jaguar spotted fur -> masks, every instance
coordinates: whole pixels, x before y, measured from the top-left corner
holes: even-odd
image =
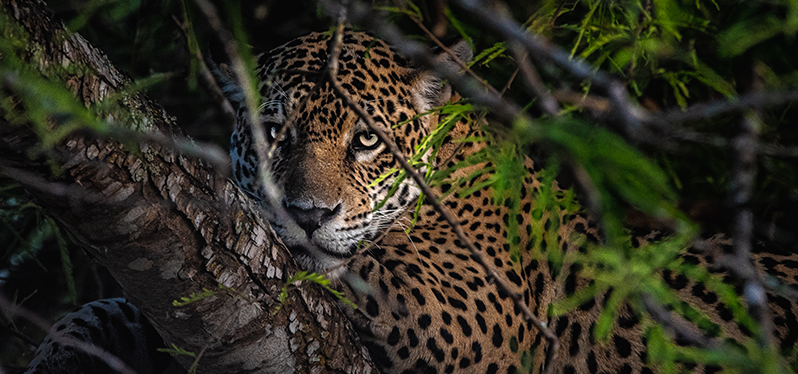
[[[328,275],[358,308],[342,307],[384,373],[506,373],[536,371],[553,364],[556,373],[652,373],[659,369],[648,359],[644,329],[649,322],[624,305],[605,345],[593,341],[592,332],[608,293],[599,294],[562,316],[550,316],[548,306],[590,283],[575,266],[562,268],[558,278],[548,262],[525,251],[518,262],[510,258],[507,208],[492,201],[492,192],[486,187],[463,197],[449,194],[442,204],[459,219],[467,235],[532,310],[558,337],[561,344],[558,361],[547,363],[544,357],[549,344],[509,297],[489,281],[485,272],[436,211],[424,204],[412,231],[405,233],[419,190],[406,180],[392,197],[387,197],[394,177],[372,183],[398,163],[360,118],[336,96],[325,73],[329,55],[329,34],[314,33],[287,43],[261,59],[258,70],[263,105],[258,115],[271,143],[278,143],[271,164],[272,178],[282,197],[280,204],[287,217],[270,212],[270,223],[303,267]],[[453,92],[431,71],[414,66],[385,43],[366,34],[348,31],[344,36],[338,76],[334,77],[389,135],[406,156],[438,125],[437,115],[418,115],[452,100]],[[707,314],[727,338],[745,340],[750,332],[738,326],[720,299],[703,284],[666,271],[661,275],[682,298]],[[255,199],[265,199],[257,174],[258,166],[246,108],[241,108],[231,147],[236,182]],[[793,349],[798,339],[798,307],[794,301],[772,293],[770,299],[777,337],[783,350]],[[466,120],[450,131],[449,140],[435,155],[435,168],[446,168],[483,147],[479,143],[457,142],[474,134]],[[584,216],[564,213],[551,219],[559,221],[555,244],[568,251],[585,250],[574,237],[596,238],[596,230]],[[757,252],[755,265],[789,283],[797,282],[795,253]],[[731,244],[718,235],[703,250],[688,249],[682,259],[712,267],[711,253]],[[529,175],[522,191],[523,212],[530,212],[541,183],[535,163],[528,159]],[[461,60],[470,60],[471,51],[463,43],[453,48]],[[519,247],[527,248],[531,242],[528,230],[521,229]],[[536,223],[528,213],[517,218],[523,229]],[[453,177],[466,176],[480,165],[458,170]],[[715,372],[718,368],[694,366],[693,371]],[[451,56],[441,54],[440,61],[454,64]],[[233,98],[241,97],[232,87]],[[452,187],[444,184],[439,193]],[[362,243],[372,243],[362,251]]]
[[[400,165],[358,116],[337,97],[325,75],[330,37],[318,32],[293,41],[273,51],[259,69],[264,106],[259,119],[273,142],[278,143],[271,165],[272,177],[284,196],[281,203],[292,219],[271,218],[272,225],[303,266],[340,280],[347,297],[358,305],[359,309],[344,308],[383,372],[437,372],[506,373],[523,369],[522,352],[534,352],[533,369],[543,367],[546,344],[538,330],[522,317],[512,300],[487,281],[487,275],[437,212],[428,205],[421,206],[419,219],[408,236],[402,223],[410,222],[418,189],[406,180],[382,208],[376,209],[391,188],[391,177],[372,183],[387,171]],[[565,271],[565,283],[553,279],[549,264],[525,253],[519,262],[511,261],[508,239],[508,208],[493,203],[488,187],[462,198],[449,195],[444,204],[460,221],[467,235],[520,294],[530,309],[555,330],[562,343],[556,373],[613,373],[650,372],[641,323],[631,309],[624,307],[608,344],[593,344],[591,331],[607,295],[600,295],[558,319],[547,316],[548,306],[589,283],[573,268]],[[417,116],[450,100],[451,92],[432,71],[416,68],[383,42],[363,33],[345,33],[337,80],[391,137],[405,155],[410,155],[423,138],[436,128],[437,116]],[[241,111],[231,150],[237,183],[256,198],[264,198],[257,177],[257,165],[246,113]],[[746,334],[730,321],[716,295],[680,276],[665,274],[666,280],[689,301],[711,315],[729,337],[743,339]],[[785,349],[796,343],[798,307],[780,296],[772,295],[779,337]],[[452,141],[436,154],[436,168],[449,167],[482,147],[471,142],[456,148],[457,140],[473,134],[465,120],[450,133]],[[597,236],[594,228],[583,216],[561,214],[557,243],[568,251],[580,250],[572,235]],[[535,205],[532,196],[540,186],[533,160],[526,162],[530,173],[522,192],[525,213]],[[788,264],[791,254],[760,254],[756,257],[762,271],[767,263]],[[704,254],[730,244],[721,235],[709,241]],[[471,60],[470,50],[462,42],[452,48],[461,60]],[[795,267],[784,266],[783,280],[795,282]],[[710,257],[688,252],[683,259],[706,263]],[[517,218],[522,229],[534,224],[528,213]],[[366,251],[358,251],[358,242],[380,240]],[[521,230],[521,249],[530,245],[528,230]],[[454,177],[469,175],[478,166],[459,171]],[[454,65],[452,57],[443,53],[437,58]],[[367,291],[357,285],[361,279],[371,286]],[[305,242],[317,247],[315,251],[306,251]]]

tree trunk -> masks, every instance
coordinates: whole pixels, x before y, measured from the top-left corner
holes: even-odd
[[[33,123],[18,124],[19,113],[3,110],[0,126],[0,171],[26,186],[39,204],[56,217],[121,284],[130,300],[144,312],[167,343],[200,354],[199,372],[341,372],[352,373],[373,371],[369,357],[334,300],[316,284],[304,284],[290,290],[286,304],[275,313],[277,297],[286,279],[298,268],[254,205],[233,183],[218,174],[206,163],[190,159],[168,146],[138,141],[121,142],[75,131],[48,147],[42,140],[42,129]],[[103,54],[78,35],[69,33],[40,2],[3,0],[0,24],[4,38],[21,47],[10,54],[3,49],[0,83],[5,100],[19,100],[23,117],[34,103],[20,99],[22,90],[40,89],[24,79],[34,73],[71,90],[88,107],[103,100],[100,118],[111,119],[118,126],[173,138],[180,136],[173,119],[143,94],[129,91],[129,81],[111,65]],[[214,291],[213,296],[178,308],[171,301],[205,289]],[[64,130],[58,122],[62,113],[50,112],[50,131]],[[18,72],[7,68],[18,58],[23,65]],[[181,364],[190,365],[192,358],[182,357]],[[31,159],[33,153],[46,155]]]

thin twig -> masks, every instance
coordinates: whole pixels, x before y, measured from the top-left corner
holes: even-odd
[[[473,259],[479,263],[487,273],[488,279],[492,279],[499,290],[509,295],[528,320],[531,320],[534,324],[550,343],[547,362],[552,363],[556,359],[559,348],[559,343],[557,338],[529,308],[524,301],[522,295],[512,291],[508,284],[486,260],[482,254],[466,236],[461,226],[439,202],[438,196],[425,182],[423,176],[410,166],[405,157],[393,141],[377,125],[364,109],[352,100],[348,92],[343,89],[337,79],[338,65],[337,57],[340,53],[341,43],[343,39],[344,21],[347,8],[338,8],[339,25],[331,45],[331,51],[328,66],[329,75],[332,88],[345,104],[359,116],[387,147],[390,152],[409,176],[414,180],[424,195],[426,202],[432,206],[450,226],[460,242],[467,247],[471,254]],[[550,364],[545,371],[549,372],[554,365]]]
[[[238,44],[229,31],[223,27],[215,6],[207,0],[194,0],[203,12],[211,26],[225,46],[225,51],[230,59],[237,80],[242,89],[246,99],[243,104],[247,109],[255,152],[259,161],[257,173],[260,179],[261,189],[265,196],[265,204],[278,221],[285,222],[290,222],[294,221],[283,206],[282,201],[282,192],[272,179],[269,153],[274,151],[267,139],[259,117],[258,99],[250,78],[250,74],[238,50]],[[321,256],[321,252],[307,237],[302,240],[300,245],[309,252]],[[280,134],[284,134],[288,126],[284,126]]]
[[[552,29],[556,29],[559,27],[556,25],[556,21],[560,14],[560,12],[566,2],[566,0],[561,0],[552,16],[552,17],[550,21],[550,26]]]
[[[231,119],[231,123],[235,123],[236,115],[234,108],[222,90],[218,85],[216,80],[207,65],[200,49],[196,48],[193,58],[199,63],[200,71],[200,75],[207,87],[212,93],[217,102],[220,104],[223,113]],[[191,53],[190,41],[190,37],[189,33],[194,31],[189,30],[190,21],[187,18],[187,13],[185,7],[186,2],[181,2],[183,9],[183,15],[186,22],[180,22],[175,15],[172,16],[173,20],[181,31],[185,39],[186,45]]]
[[[529,61],[527,53],[516,43],[510,43],[510,49],[514,54],[518,68],[522,74],[525,83],[530,92],[538,98],[538,105],[543,112],[551,116],[557,116],[560,111],[559,105],[555,98],[550,94],[549,90],[542,81],[537,71]]]
[[[500,95],[504,95],[510,88],[515,79],[520,71],[520,67],[516,67],[516,68],[508,79],[507,81],[500,92]]]
[[[666,310],[659,302],[648,293],[644,293],[642,296],[644,306],[649,315],[661,325],[668,330],[678,339],[684,340],[701,349],[710,349],[715,348],[719,345],[717,340],[710,339],[699,332],[693,324],[685,320],[677,314]]]
[[[5,322],[0,326],[0,330],[6,331],[10,334],[30,345],[30,346],[34,348],[38,346],[40,342],[19,330],[17,326],[16,326],[10,321]],[[0,319],[5,319],[1,315]]]
[[[734,209],[733,230],[733,252],[728,262],[728,269],[743,280],[744,288],[744,297],[748,307],[749,313],[758,323],[760,331],[756,334],[757,343],[763,348],[768,349],[772,347],[773,340],[772,331],[773,326],[769,313],[765,288],[751,261],[751,246],[753,238],[753,218],[749,205],[755,182],[756,168],[756,154],[755,149],[761,122],[757,113],[752,110],[744,115],[741,122],[741,130],[738,136],[734,139],[733,146],[734,155],[733,178],[731,184],[731,203]]]
[[[772,92],[755,92],[746,94],[734,99],[722,99],[713,101],[706,103],[693,105],[684,110],[680,109],[674,109],[646,119],[641,119],[646,122],[662,125],[708,119],[720,115],[742,111],[752,107],[764,108],[798,101],[798,91],[776,91]]]

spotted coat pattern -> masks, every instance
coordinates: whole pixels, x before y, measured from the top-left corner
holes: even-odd
[[[268,170],[282,200],[269,204],[257,177],[257,163],[247,112],[242,108],[232,142],[235,178],[241,187],[266,205],[272,225],[303,266],[329,275],[359,308],[343,307],[379,366],[385,373],[508,373],[542,370],[548,344],[505,293],[499,292],[441,216],[427,205],[421,207],[419,220],[409,233],[404,232],[419,190],[407,180],[380,210],[375,208],[388,194],[393,177],[374,183],[384,172],[400,166],[382,144],[374,139],[365,123],[337,97],[325,72],[328,61],[329,35],[314,33],[281,46],[260,61],[261,93],[264,102],[258,123],[277,145]],[[459,220],[468,237],[522,298],[529,308],[553,330],[562,343],[555,373],[649,373],[658,371],[648,360],[643,331],[649,324],[624,304],[607,343],[597,344],[592,335],[599,313],[612,291],[598,295],[563,316],[547,316],[548,305],[590,284],[577,265],[565,266],[556,277],[548,262],[524,255],[519,262],[510,261],[506,207],[493,205],[490,191],[482,188],[465,197],[448,196],[442,203]],[[381,41],[362,33],[347,32],[344,36],[338,79],[356,102],[362,105],[407,156],[438,122],[435,116],[416,116],[449,100],[452,92],[432,73],[414,66]],[[729,311],[705,285],[667,271],[661,275],[683,300],[701,309],[720,327],[716,334],[743,340],[751,332],[735,324]],[[556,245],[568,252],[585,250],[582,238],[596,240],[596,229],[584,217],[561,213]],[[798,338],[798,309],[793,301],[771,294],[776,331],[782,348],[792,348]],[[795,254],[763,252],[755,255],[761,271],[770,271],[788,283],[797,282]],[[479,144],[447,142],[435,158],[437,167],[449,166],[479,149]],[[534,162],[528,160],[529,177],[522,191],[524,213],[535,207],[532,196],[540,187]],[[690,249],[681,259],[711,267],[713,258]],[[720,235],[706,242],[709,252],[730,247],[727,239]],[[473,133],[465,121],[452,130],[451,139],[465,138]],[[657,232],[633,238],[637,246],[657,239]],[[527,229],[536,223],[525,213],[517,219]],[[530,246],[529,229],[521,231],[521,248]],[[684,366],[696,372],[716,372],[716,367]],[[454,48],[463,60],[471,59],[463,44]],[[458,171],[455,177],[473,172],[478,166]],[[365,250],[357,250],[362,242],[373,243]],[[538,247],[545,257],[547,240]],[[439,60],[451,63],[451,58],[441,54]],[[437,192],[444,192],[452,186],[444,185]]]
[[[138,308],[121,298],[113,298],[94,301],[83,305],[78,309],[66,315],[53,325],[46,338],[40,345],[24,374],[65,374],[72,373],[101,374],[117,372],[104,360],[110,357],[115,357],[136,373],[169,374],[185,373],[184,369],[168,354],[157,350],[165,347],[159,335],[147,321]],[[86,353],[87,346],[94,349],[93,353]]]

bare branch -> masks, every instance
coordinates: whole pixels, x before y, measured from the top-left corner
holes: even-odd
[[[705,336],[691,323],[685,320],[676,314],[667,310],[655,299],[650,294],[644,293],[642,296],[645,308],[651,317],[677,338],[684,340],[702,349],[710,349],[718,347],[718,340],[710,339]]]
[[[517,43],[511,43],[510,48],[514,55],[519,69],[525,79],[526,86],[538,99],[538,106],[546,113],[551,116],[557,116],[560,110],[559,105],[555,99],[549,92],[549,90],[543,83],[537,71],[529,61],[529,55],[520,48]]]
[[[767,304],[767,297],[764,286],[751,261],[751,248],[753,237],[753,219],[749,204],[755,181],[756,169],[756,145],[761,121],[756,111],[748,111],[741,121],[741,130],[733,143],[734,159],[733,174],[730,199],[735,211],[732,231],[734,239],[733,247],[734,251],[726,261],[727,268],[741,278],[745,287],[743,296],[747,303],[750,315],[758,322],[760,330],[757,334],[757,341],[760,346],[767,349],[771,347],[773,343],[772,331],[773,327]]]
[[[742,111],[752,107],[765,108],[798,101],[798,91],[776,91],[772,92],[754,92],[743,95],[735,99],[723,99],[701,104],[693,105],[684,110],[680,109],[674,109],[649,118],[644,121],[654,124],[665,126],[669,124],[708,119],[719,115]]]

